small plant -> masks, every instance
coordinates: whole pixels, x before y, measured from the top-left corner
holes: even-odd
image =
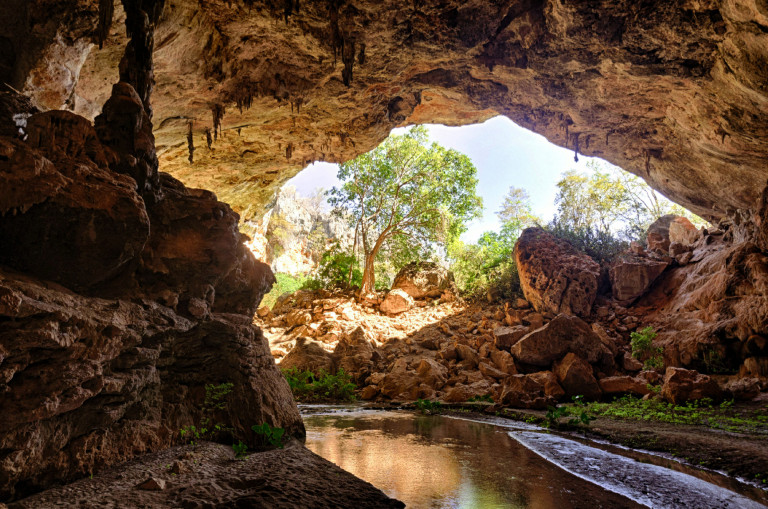
[[[483,402],[494,403],[493,398],[491,394],[486,394],[481,396],[479,395],[474,396],[468,399],[467,402]]]
[[[206,384],[205,389],[206,395],[201,410],[202,415],[197,425],[188,425],[183,427],[179,430],[179,434],[182,441],[189,443],[194,446],[200,440],[207,440],[222,439],[221,434],[231,434],[232,429],[223,423],[215,422],[216,414],[226,410],[228,406],[228,396],[232,392],[233,386],[231,382],[219,384]]]
[[[235,458],[238,459],[244,458],[246,455],[247,450],[247,446],[242,441],[238,441],[238,443],[233,443],[232,446],[233,450],[235,454]]]
[[[661,389],[661,385],[654,385],[650,383],[646,383],[646,388],[652,393],[656,394],[660,393]]]
[[[630,336],[631,341],[632,355],[635,359],[643,361],[645,369],[660,369],[664,367],[663,354],[663,347],[655,347],[651,344],[658,334],[649,325],[638,332],[632,332]]]
[[[549,406],[545,418],[545,426],[549,428],[555,428],[559,426],[561,418],[571,416],[567,423],[568,425],[573,426],[583,425],[587,427],[594,418],[589,415],[588,409],[583,400],[583,395],[572,396],[573,405],[569,406],[559,406],[557,407]]]
[[[439,401],[435,401],[420,399],[418,399],[415,403],[416,408],[420,410],[422,414],[428,415],[437,414],[442,411],[442,405]]]
[[[282,449],[285,430],[282,428],[270,426],[267,422],[257,425],[253,425],[251,428],[256,434],[261,436],[263,441],[273,447],[278,447]]]

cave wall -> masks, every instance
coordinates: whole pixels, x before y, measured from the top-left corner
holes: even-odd
[[[736,209],[752,209],[766,180],[764,169],[768,153],[768,100],[765,71],[768,58],[768,8],[764,0],[604,2],[529,1],[411,2],[326,1],[286,2],[169,0],[158,26],[155,53],[157,90],[153,98],[157,143],[163,168],[189,185],[210,189],[248,218],[258,212],[279,185],[312,160],[345,161],[376,146],[394,126],[431,122],[457,125],[478,122],[500,113],[578,154],[602,157],[638,175],[671,199],[712,220]],[[87,117],[96,113],[113,79],[126,33],[115,22],[103,49],[89,51],[73,93],[72,108]],[[187,134],[190,121],[193,129],[194,163],[188,163]],[[214,111],[224,112],[220,131],[214,127]],[[207,147],[206,130],[211,130],[213,145]],[[61,0],[38,0],[58,5]]]

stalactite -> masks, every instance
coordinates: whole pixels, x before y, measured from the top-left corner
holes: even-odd
[[[355,57],[355,40],[347,38],[344,42],[342,49],[342,61],[344,65],[344,69],[342,71],[342,78],[345,85],[349,87],[351,83],[353,75],[352,71]]]
[[[578,155],[579,153],[579,139],[580,133],[575,133],[574,136],[574,160],[577,164],[579,161]]]
[[[150,104],[150,97],[154,83],[154,68],[153,61],[154,39],[154,31],[165,4],[165,0],[122,0],[126,15],[126,25],[127,33],[130,38],[119,66],[120,80],[131,84],[142,100],[145,110],[150,118],[152,118],[152,110]]]
[[[206,128],[206,139],[207,145],[210,151],[212,148],[212,142],[213,142],[210,128]]]
[[[189,163],[192,164],[193,162],[193,154],[195,149],[194,145],[193,136],[193,123],[189,121],[188,128],[187,139],[189,156],[188,157]]]
[[[224,105],[218,103],[211,106],[211,110],[213,119],[213,130],[214,140],[218,140],[218,136],[221,132],[221,127],[222,121],[225,111]]]
[[[102,49],[105,40],[107,39],[112,22],[114,13],[114,0],[99,0],[99,16],[97,32],[97,38],[100,50]]]

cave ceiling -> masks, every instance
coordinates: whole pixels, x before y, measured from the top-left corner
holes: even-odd
[[[168,0],[155,33],[155,87],[151,100],[160,167],[191,186],[211,189],[247,218],[261,213],[277,187],[314,160],[342,162],[375,147],[393,127],[419,123],[470,124],[501,114],[577,154],[601,157],[636,174],[665,195],[707,218],[723,217],[731,209],[752,209],[768,179],[768,3],[764,0],[688,1],[511,1],[287,0],[280,2],[229,0]],[[93,120],[109,95],[127,39],[122,8],[116,3],[113,23],[102,48],[96,43],[98,0],[8,0],[0,13],[13,21],[0,31],[0,70],[41,109],[68,108]],[[191,125],[195,152],[190,164],[187,135]],[[510,165],[509,172],[528,170]]]

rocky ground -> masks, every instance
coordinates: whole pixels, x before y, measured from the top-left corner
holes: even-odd
[[[236,459],[231,447],[209,442],[170,448],[158,453],[145,455],[138,459],[65,486],[52,489],[9,505],[11,509],[39,509],[57,507],[89,507],[128,508],[175,507],[186,509],[219,508],[328,508],[345,507],[370,508],[405,507],[402,503],[387,497],[377,489],[311,452],[295,440],[284,448],[255,453],[241,459]]]

